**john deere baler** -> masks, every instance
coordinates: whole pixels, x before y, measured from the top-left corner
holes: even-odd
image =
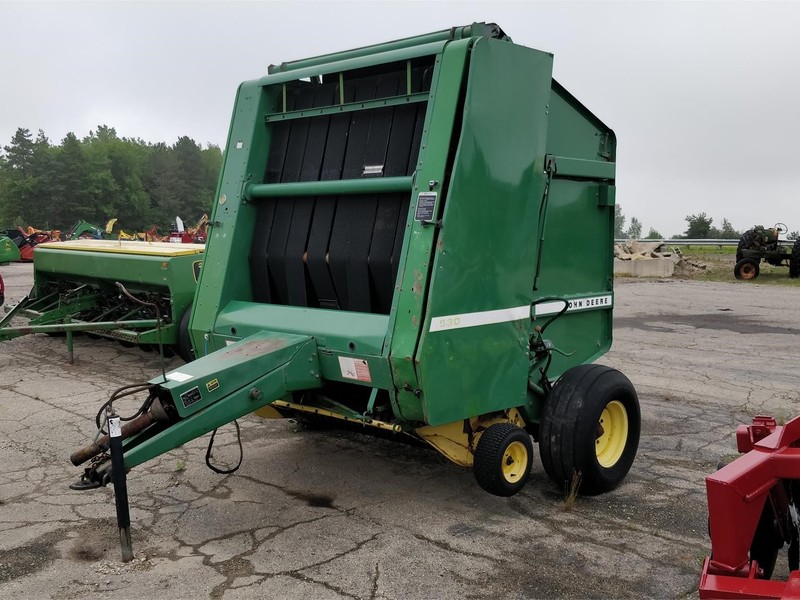
[[[543,466],[559,486],[571,485],[590,495],[613,489],[627,474],[637,450],[640,422],[637,394],[625,376],[612,368],[588,364],[609,350],[612,334],[615,135],[552,77],[553,55],[514,44],[496,25],[475,24],[393,42],[272,66],[267,76],[241,84],[237,94],[204,262],[188,328],[197,360],[150,382],[143,411],[123,431],[126,467],[133,467],[246,414],[328,419],[424,440],[458,464],[473,467],[479,484],[492,494],[511,495],[522,489],[532,465],[532,439],[540,443]],[[83,481],[105,484],[111,469],[103,439],[72,457],[77,465],[98,454]]]

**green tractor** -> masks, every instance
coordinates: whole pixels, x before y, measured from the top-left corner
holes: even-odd
[[[734,277],[741,280],[754,280],[760,275],[760,264],[762,260],[773,266],[789,266],[789,277],[794,278],[800,277],[800,240],[794,242],[791,249],[787,242],[779,239],[780,235],[788,231],[787,225],[777,222],[771,229],[758,225],[747,231],[742,235],[737,246],[736,261],[734,268]]]

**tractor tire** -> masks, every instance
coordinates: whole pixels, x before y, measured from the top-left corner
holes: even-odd
[[[751,249],[755,240],[759,238],[758,233],[751,229],[743,233],[737,245],[736,260],[737,263],[744,258],[743,254],[743,250]]]
[[[521,490],[529,478],[533,453],[533,448],[530,436],[526,431],[510,423],[495,423],[485,430],[478,441],[474,456],[473,470],[477,483],[486,491],[493,495],[505,497],[512,496]]]
[[[635,389],[627,377],[617,370],[601,365],[589,364],[575,367],[565,372],[558,381],[545,402],[540,423],[540,455],[545,470],[552,480],[569,493],[578,492],[584,495],[594,495],[607,492],[617,487],[630,470],[638,448],[641,424],[640,407]]]
[[[178,329],[176,350],[178,355],[186,362],[192,362],[195,358],[195,354],[191,342],[189,331],[189,322],[192,310],[191,302],[186,308],[182,314]]]
[[[797,239],[794,243],[790,257],[789,264],[789,274],[790,278],[796,278],[800,277],[800,239]]]
[[[734,268],[734,275],[736,279],[743,280],[753,280],[757,278],[760,272],[759,261],[751,258],[743,258],[737,262]]]

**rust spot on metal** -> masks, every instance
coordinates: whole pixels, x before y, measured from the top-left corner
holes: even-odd
[[[411,289],[412,293],[417,296],[421,295],[422,289],[422,281],[423,275],[421,271],[417,269],[414,273],[414,282]]]
[[[411,321],[413,326],[415,327],[418,325],[419,321],[417,315],[412,315]]]
[[[242,356],[246,357],[257,356],[270,353],[288,346],[288,341],[283,338],[276,338],[272,339],[247,341],[226,352],[230,356]]]

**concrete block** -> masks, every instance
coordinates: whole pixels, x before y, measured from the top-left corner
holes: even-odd
[[[658,259],[637,260],[625,261],[614,259],[614,271],[615,275],[624,275],[636,277],[670,277],[673,275],[675,263],[669,258],[656,258]]]

